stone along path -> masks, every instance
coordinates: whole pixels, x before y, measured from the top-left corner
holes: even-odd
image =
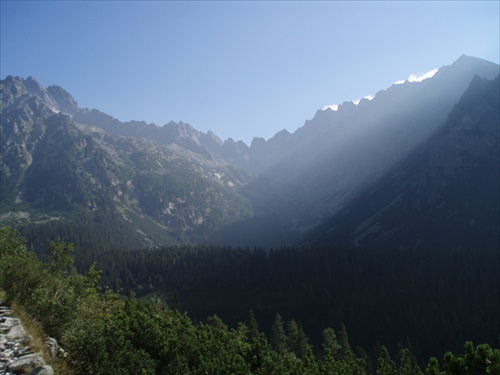
[[[26,332],[19,319],[11,317],[12,312],[8,307],[0,305],[0,375],[22,374],[37,375],[55,375],[52,367],[45,364],[41,354],[34,351],[31,347],[32,338]]]

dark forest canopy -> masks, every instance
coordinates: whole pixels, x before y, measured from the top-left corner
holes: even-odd
[[[487,344],[474,345],[470,340],[465,343],[464,354],[456,355],[447,350],[441,363],[434,357],[419,366],[410,346],[402,344],[392,357],[386,346],[379,343],[373,351],[368,352],[352,345],[345,325],[341,323],[339,331],[328,328],[323,329],[321,345],[311,345],[302,325],[295,319],[286,320],[276,313],[268,336],[262,332],[255,313],[250,310],[245,320],[230,328],[215,313],[199,324],[191,319],[176,306],[172,308],[159,299],[141,302],[132,294],[124,298],[108,289],[104,292],[97,286],[100,272],[91,266],[85,273],[78,273],[73,261],[74,246],[66,242],[51,242],[48,249],[48,261],[42,263],[24,244],[26,240],[11,228],[0,227],[0,288],[4,290],[8,301],[23,309],[41,324],[47,334],[58,339],[69,355],[55,360],[62,361],[76,374],[172,374],[176,373],[193,374],[217,373],[224,374],[423,374],[423,370],[432,375],[500,373],[500,351]],[[189,249],[174,248],[122,253],[122,260],[129,255],[138,255],[138,259],[147,259],[146,253],[161,260],[164,254],[174,266],[165,270],[164,275],[173,274],[177,264],[203,278],[214,280],[207,288],[219,283],[202,271],[205,260],[213,270],[226,270],[231,264],[241,271],[248,265],[248,270],[254,272],[252,264],[262,265],[277,260],[289,260],[287,267],[293,267],[299,280],[305,275],[301,265],[309,253],[319,257],[327,268],[332,265],[327,254],[335,254],[332,259],[342,267],[356,274],[355,267],[364,268],[357,253],[349,250],[327,252],[323,249],[310,249],[306,251],[283,250],[268,252],[260,250],[250,251],[198,247]],[[462,256],[448,258],[447,268],[453,268],[453,264],[462,262]],[[373,326],[378,323],[373,319],[364,326]],[[338,283],[347,273],[335,277]],[[258,275],[267,280],[265,270]],[[473,279],[481,279],[480,273],[476,273]],[[359,293],[353,292],[353,299],[359,298]],[[388,308],[398,310],[397,303]],[[240,274],[242,280],[250,275]],[[388,260],[382,256],[380,263]],[[435,271],[430,261],[430,271]],[[471,269],[477,264],[469,263]],[[138,273],[137,279],[145,276]],[[397,276],[391,281],[399,281]]]
[[[75,254],[77,268],[83,273],[95,262],[97,268],[103,271],[100,284],[126,295],[131,291],[145,301],[160,297],[170,306],[186,312],[195,321],[204,321],[215,314],[231,327],[236,328],[240,322],[246,321],[251,309],[262,331],[269,335],[277,313],[283,320],[299,322],[313,347],[319,349],[323,340],[323,331],[327,326],[337,330],[344,324],[347,328],[354,347],[362,347],[370,353],[375,353],[380,345],[385,345],[391,353],[397,353],[400,348],[409,346],[421,365],[430,357],[448,351],[460,352],[467,340],[487,343],[492,346],[497,344],[500,310],[498,299],[500,265],[498,252],[469,249],[449,250],[443,249],[411,250],[389,249],[379,251],[321,246],[298,249],[289,248],[273,249],[235,249],[221,246],[185,245],[143,250],[101,249],[92,252],[88,247],[78,248]],[[42,259],[47,259],[48,252],[38,245],[51,241],[26,230],[29,247],[34,248]]]

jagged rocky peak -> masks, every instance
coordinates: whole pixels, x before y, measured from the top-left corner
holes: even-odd
[[[209,139],[218,144],[221,145],[223,144],[223,141],[214,133],[210,130],[205,135],[204,134],[205,138]]]
[[[9,91],[12,95],[19,96],[25,94],[27,91],[25,86],[24,85],[24,81],[22,78],[9,75],[5,79],[0,81],[0,87],[3,93],[5,89],[6,90]],[[4,100],[4,96],[2,96],[2,101]]]
[[[263,145],[265,145],[266,141],[264,138],[260,137],[254,137],[252,140],[251,144],[251,148],[257,148]]]
[[[9,76],[0,82],[0,87],[2,94],[2,107],[6,107],[12,104],[17,100],[28,95],[38,99],[42,104],[53,112],[64,112],[72,115],[78,111],[78,107],[76,102],[69,93],[57,86],[52,86],[46,88],[38,82],[35,78],[31,76],[25,79],[18,77]]]
[[[208,159],[212,158],[209,152],[205,149],[200,140],[203,133],[197,130],[187,123],[171,121],[160,128],[160,136],[155,140],[165,144],[175,144],[203,156]]]
[[[47,90],[52,97],[57,103],[60,111],[68,114],[73,115],[79,110],[78,103],[74,99],[71,94],[70,94],[65,90],[61,87],[56,85],[52,85],[47,88]]]
[[[40,84],[34,77],[31,76],[24,80],[24,85],[29,92],[33,95],[37,96],[45,105],[55,112],[59,112],[60,110],[58,105],[56,101],[52,97],[45,87]]]
[[[280,146],[284,144],[289,141],[292,137],[292,134],[285,129],[283,129],[277,133],[271,138],[269,139],[267,143],[271,146]]]
[[[451,64],[451,66],[474,67],[472,68],[476,69],[481,66],[487,69],[496,64],[493,63],[489,61],[479,58],[470,56],[463,54],[456,61]]]
[[[190,124],[182,122],[183,121],[178,122],[170,121],[170,122],[164,125],[163,128],[164,130],[172,132],[176,134],[180,137],[190,137],[197,136],[199,132],[190,125]]]
[[[8,106],[12,105],[16,98],[26,94],[27,90],[23,83],[23,79],[19,77],[9,76],[4,79],[5,80],[0,80],[1,102],[2,109]]]
[[[250,153],[254,159],[256,155],[263,155],[266,151],[267,147],[267,143],[265,139],[261,137],[254,137],[252,140],[250,147]]]
[[[366,97],[363,97],[365,98],[360,99],[357,105],[358,107],[362,107],[368,105],[371,101],[371,99]]]
[[[282,138],[287,138],[292,135],[291,134],[288,130],[284,129],[283,129],[274,135],[276,136],[272,137],[275,138],[279,139]]]
[[[232,137],[229,137],[228,139],[224,141],[224,146],[237,146],[245,148],[249,148],[248,147],[242,140],[235,141]]]
[[[177,124],[178,127],[184,129],[189,132],[199,133],[199,131],[197,130],[192,126],[188,123],[184,123],[183,121],[179,121]],[[172,120],[171,122],[173,122]]]
[[[3,131],[10,129],[15,133],[26,125],[30,127],[34,118],[43,118],[51,115],[57,111],[57,104],[55,104],[48,94],[43,92],[44,88],[37,90],[38,83],[34,80],[30,82],[20,77],[9,76],[5,79],[0,81],[0,99],[1,97],[0,111],[2,111],[2,125],[4,125]],[[32,93],[29,89],[30,84],[33,91],[39,91],[37,95]],[[5,113],[4,110],[15,114],[16,118],[12,118],[12,114]],[[47,105],[48,102],[51,106]]]
[[[187,123],[170,121],[161,128],[162,133],[166,135],[167,139],[171,142],[177,142],[188,141],[197,145],[200,145],[199,138],[201,133]]]
[[[337,112],[349,112],[355,110],[356,106],[352,101],[345,101],[338,107]]]
[[[443,79],[454,80],[467,80],[469,83],[475,74],[488,79],[493,79],[499,74],[499,65],[479,58],[463,55],[450,65],[441,67],[434,76],[432,81]],[[430,81],[429,79],[422,82]]]
[[[216,135],[211,131],[209,131],[205,134],[206,133],[201,133],[199,139],[199,141],[203,147],[209,151],[211,153],[217,154],[222,146],[223,145],[223,141]]]
[[[40,109],[41,104],[53,112],[60,112],[59,105],[46,88],[38,82],[35,78],[31,76],[25,79],[18,77],[9,76],[0,82],[0,86],[2,101],[2,109],[12,104],[19,99],[24,100],[29,96],[33,99],[39,100],[38,104],[32,101],[31,102],[36,108]]]

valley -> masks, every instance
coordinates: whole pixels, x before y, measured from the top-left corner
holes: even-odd
[[[84,345],[99,345],[112,357],[99,359],[104,372],[114,360],[134,373],[132,362],[143,361],[150,374],[168,368],[165,373],[227,373],[228,369],[237,373],[381,373],[380,364],[398,356],[396,373],[437,374],[432,357],[463,350],[466,341],[498,346],[498,284],[500,236],[500,160],[499,65],[465,55],[423,81],[396,83],[368,99],[321,109],[293,133],[284,130],[267,140],[255,137],[250,145],[231,139],[221,140],[214,132],[200,132],[188,123],[171,121],[162,126],[142,121],[122,122],[97,109],[80,108],[70,93],[60,86],[42,86],[35,78],[7,77],[1,81],[0,220],[1,227],[0,286],[42,322],[45,330],[83,356],[72,364],[82,372],[86,365]],[[107,333],[123,344],[116,356],[107,352],[115,344],[104,339]],[[218,344],[221,368],[205,353]],[[462,357],[444,356],[444,367],[465,363]],[[151,343],[138,327],[141,316],[149,324]],[[99,334],[94,337],[85,333],[88,325]],[[277,329],[283,330],[282,341],[276,341]],[[499,354],[490,348],[489,360]],[[167,331],[178,339],[170,342]]]

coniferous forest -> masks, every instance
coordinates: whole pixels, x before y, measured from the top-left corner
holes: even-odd
[[[8,302],[17,304],[41,324],[46,334],[57,339],[68,355],[62,359],[76,373],[103,374],[251,374],[500,374],[500,353],[498,349],[499,315],[499,262],[497,251],[447,250],[434,249],[415,251],[390,250],[376,251],[358,249],[318,247],[295,249],[236,249],[208,246],[182,246],[130,251],[123,249],[94,252],[88,248],[75,250],[75,244],[54,240],[40,245],[27,238],[10,228],[2,226],[0,241],[0,287],[5,291]]]

